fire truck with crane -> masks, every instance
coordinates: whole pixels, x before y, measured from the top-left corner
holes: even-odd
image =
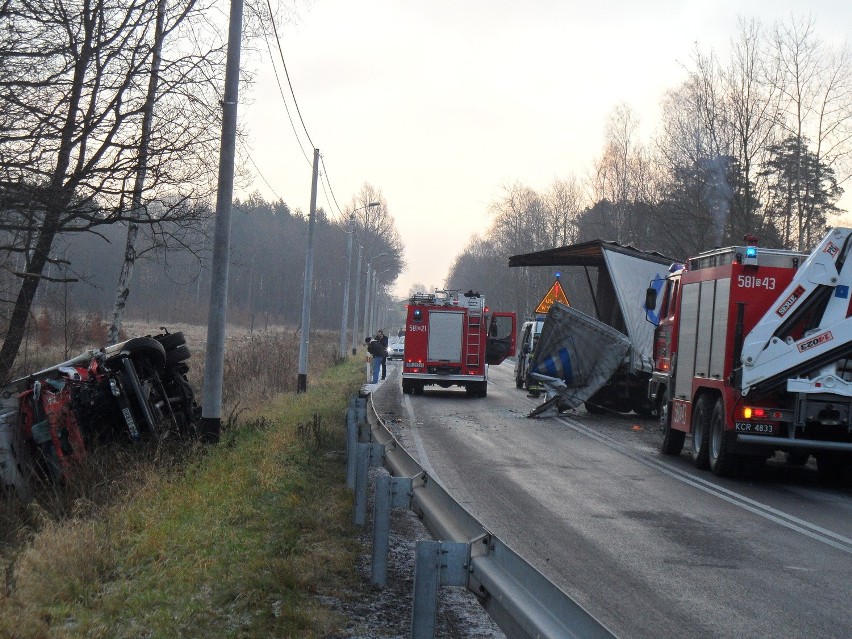
[[[472,291],[462,294],[451,289],[430,293],[416,293],[411,296],[407,309],[402,379],[402,391],[407,394],[422,394],[425,385],[437,385],[445,389],[455,385],[464,387],[469,396],[485,397],[487,393],[488,365],[499,364],[515,352],[516,317],[514,313],[491,312],[485,304],[484,296]]]
[[[837,480],[852,464],[852,358],[852,301],[849,294],[852,283],[852,228],[831,230],[811,254],[787,250],[758,248],[757,237],[746,236],[744,245],[707,251],[674,268],[664,280],[658,280],[647,290],[646,309],[655,309],[662,294],[654,346],[654,369],[649,386],[649,398],[657,404],[664,436],[661,448],[664,454],[680,455],[687,435],[691,435],[691,456],[696,466],[721,475],[733,474],[747,462],[762,462],[781,450],[790,464],[803,464],[814,454],[819,472]]]

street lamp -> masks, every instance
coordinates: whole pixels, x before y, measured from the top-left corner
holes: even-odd
[[[380,291],[378,282],[379,276],[392,270],[390,267],[380,271],[373,270],[372,295],[372,302],[370,306],[370,315],[369,326],[376,328],[382,328],[378,318],[379,312],[379,294],[383,291]],[[368,332],[372,335],[372,330]]]
[[[347,271],[344,286],[342,315],[339,348],[340,358],[345,357],[345,343],[348,315],[348,308],[353,246],[353,240],[355,229],[355,213],[361,210],[365,210],[373,207],[380,206],[381,202],[372,202],[355,209],[350,213],[347,249]],[[356,335],[357,311],[358,299],[357,294],[358,286],[356,283],[356,302],[355,311],[353,315],[353,356],[356,352]],[[359,244],[358,276],[360,276],[360,270],[361,248]]]
[[[364,313],[363,322],[365,331],[370,335],[369,312],[371,306],[370,299],[370,291],[372,286],[371,275],[372,261],[388,255],[386,251],[381,253],[373,256],[367,261],[367,266],[365,282],[364,303]]]

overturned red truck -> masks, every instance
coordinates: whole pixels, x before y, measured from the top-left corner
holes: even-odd
[[[649,397],[658,407],[664,436],[662,452],[678,455],[691,434],[691,457],[696,465],[722,475],[733,473],[744,464],[760,462],[782,450],[791,464],[804,464],[813,454],[820,472],[836,480],[852,466],[852,358],[852,300],[849,293],[852,282],[852,228],[831,230],[812,253],[758,248],[757,239],[748,235],[744,245],[703,252],[672,271],[664,281],[654,282],[647,292],[646,309],[659,308],[654,347],[654,370],[649,386]]]
[[[190,351],[181,332],[134,338],[103,349],[91,350],[60,364],[17,380],[0,389],[0,488],[24,500],[30,499],[33,478],[53,482],[63,481],[73,477],[92,449],[106,442],[136,442],[146,439],[160,440],[169,433],[187,432],[201,413],[187,376]]]
[[[487,397],[488,365],[501,363],[515,351],[516,317],[514,313],[490,312],[481,294],[471,291],[461,294],[457,291],[444,290],[433,293],[416,293],[410,298],[407,313],[402,379],[402,391],[407,394],[421,394],[426,385],[436,385],[445,388],[456,385],[464,387],[469,396]]]

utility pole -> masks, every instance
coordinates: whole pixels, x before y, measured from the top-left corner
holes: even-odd
[[[308,240],[304,278],[302,319],[301,324],[301,338],[297,384],[297,393],[307,392],[308,347],[310,328],[310,318],[313,278],[313,256],[317,190],[319,157],[319,150],[315,148],[314,154],[308,232]]]
[[[381,205],[381,202],[370,202],[363,206],[353,210],[350,215],[350,226],[347,256],[347,273],[345,287],[343,310],[343,316],[340,341],[340,355],[342,358],[345,354],[345,339],[348,310],[349,285],[351,270],[352,252],[355,230],[355,213],[361,210],[368,210]],[[358,318],[362,246],[359,244],[358,262],[355,289],[355,305],[353,316],[352,355],[356,355],[357,351]]]
[[[357,352],[358,326],[359,296],[360,298],[360,278],[362,255],[362,251],[363,247],[359,243],[358,252],[358,256],[356,273],[355,292],[355,303],[353,313],[352,355],[354,356]]]
[[[354,212],[350,215],[347,248],[347,267],[346,278],[344,283],[343,304],[339,345],[339,354],[341,358],[345,358],[346,354],[346,339],[350,283],[352,261],[353,243],[353,239],[355,227],[355,217]],[[353,343],[354,341],[354,329],[353,331]]]
[[[372,335],[371,328],[369,320],[370,300],[371,272],[372,263],[370,259],[367,264],[365,283],[364,302],[364,316],[363,318],[364,328],[367,335]]]
[[[222,388],[223,378],[230,235],[230,218],[233,199],[234,172],[241,38],[243,11],[243,0],[231,0],[222,121],[215,229],[211,273],[211,290],[208,315],[208,325],[203,392],[202,418],[199,427],[199,435],[202,441],[214,443],[219,441],[221,426]]]

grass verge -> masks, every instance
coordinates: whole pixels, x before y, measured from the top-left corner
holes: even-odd
[[[197,453],[188,465],[171,469],[154,468],[128,491],[125,499],[96,514],[45,522],[6,570],[6,589],[0,601],[0,634],[9,637],[318,637],[329,633],[343,621],[321,609],[313,594],[333,594],[356,579],[353,567],[358,548],[351,522],[351,497],[344,484],[345,415],[348,399],[358,387],[363,375],[361,362],[351,359],[313,380],[306,395],[279,395],[263,409],[244,414],[241,424],[224,429],[222,444]]]

